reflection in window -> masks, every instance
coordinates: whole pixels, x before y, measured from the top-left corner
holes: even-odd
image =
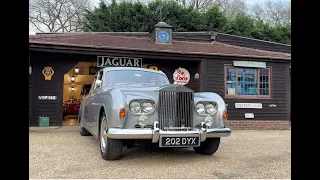
[[[270,88],[269,84],[270,74],[270,70],[269,68],[263,69],[249,68],[245,68],[227,67],[226,70],[226,95],[229,96],[238,96],[236,95],[245,96],[270,96]]]
[[[158,86],[170,84],[166,76],[163,75],[155,72],[151,72],[139,70],[135,70],[121,71],[113,70],[115,71],[108,71],[106,74],[106,78],[103,79],[106,81],[106,86],[113,85],[135,85],[154,86]]]

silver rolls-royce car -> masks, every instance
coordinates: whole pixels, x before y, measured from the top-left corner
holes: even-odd
[[[217,150],[220,143],[220,137],[230,136],[231,130],[226,127],[227,109],[224,101],[218,94],[211,92],[195,92],[183,85],[170,83],[167,77],[163,72],[159,71],[142,68],[124,67],[106,67],[97,72],[90,90],[89,94],[85,96],[81,103],[78,117],[80,125],[80,133],[83,137],[91,135],[100,140],[101,157],[106,160],[117,160],[121,158],[122,150],[124,146],[131,147],[142,145],[154,145],[158,148],[176,147],[192,147],[196,153],[207,155],[213,155]]]

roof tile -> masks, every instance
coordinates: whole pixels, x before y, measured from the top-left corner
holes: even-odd
[[[291,59],[291,55],[287,53],[275,52],[242,47],[216,42],[209,43],[201,42],[173,41],[173,45],[164,45],[156,44],[149,39],[145,38],[130,37],[124,36],[117,36],[107,35],[92,33],[65,33],[63,34],[49,34],[29,35],[29,43],[42,44],[64,45],[68,45],[78,47],[94,47],[114,49],[138,50],[143,51],[160,51],[177,53],[192,54],[222,55],[242,56],[255,57],[276,58],[289,60]]]

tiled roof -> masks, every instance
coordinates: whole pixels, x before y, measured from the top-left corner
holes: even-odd
[[[29,35],[29,44],[40,44],[57,45],[79,47],[87,47],[113,49],[133,50],[140,51],[165,52],[188,54],[216,55],[255,57],[264,58],[270,58],[290,60],[292,55],[286,53],[267,51],[248,48],[225,44],[224,43],[214,42],[209,43],[199,42],[173,41],[173,45],[162,45],[156,44],[149,39],[140,37],[116,36],[102,34],[96,33],[65,33],[63,34],[47,34]]]

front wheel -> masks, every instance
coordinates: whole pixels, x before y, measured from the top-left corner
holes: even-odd
[[[211,138],[207,139],[203,142],[201,143],[199,147],[195,147],[192,149],[194,149],[196,153],[206,155],[211,155],[215,153],[218,149],[220,142],[220,137],[216,138]]]
[[[103,113],[101,117],[100,132],[100,149],[102,158],[106,160],[117,160],[121,158],[123,146],[123,141],[121,140],[108,138],[106,135],[105,131],[107,127],[107,122],[105,113]]]

